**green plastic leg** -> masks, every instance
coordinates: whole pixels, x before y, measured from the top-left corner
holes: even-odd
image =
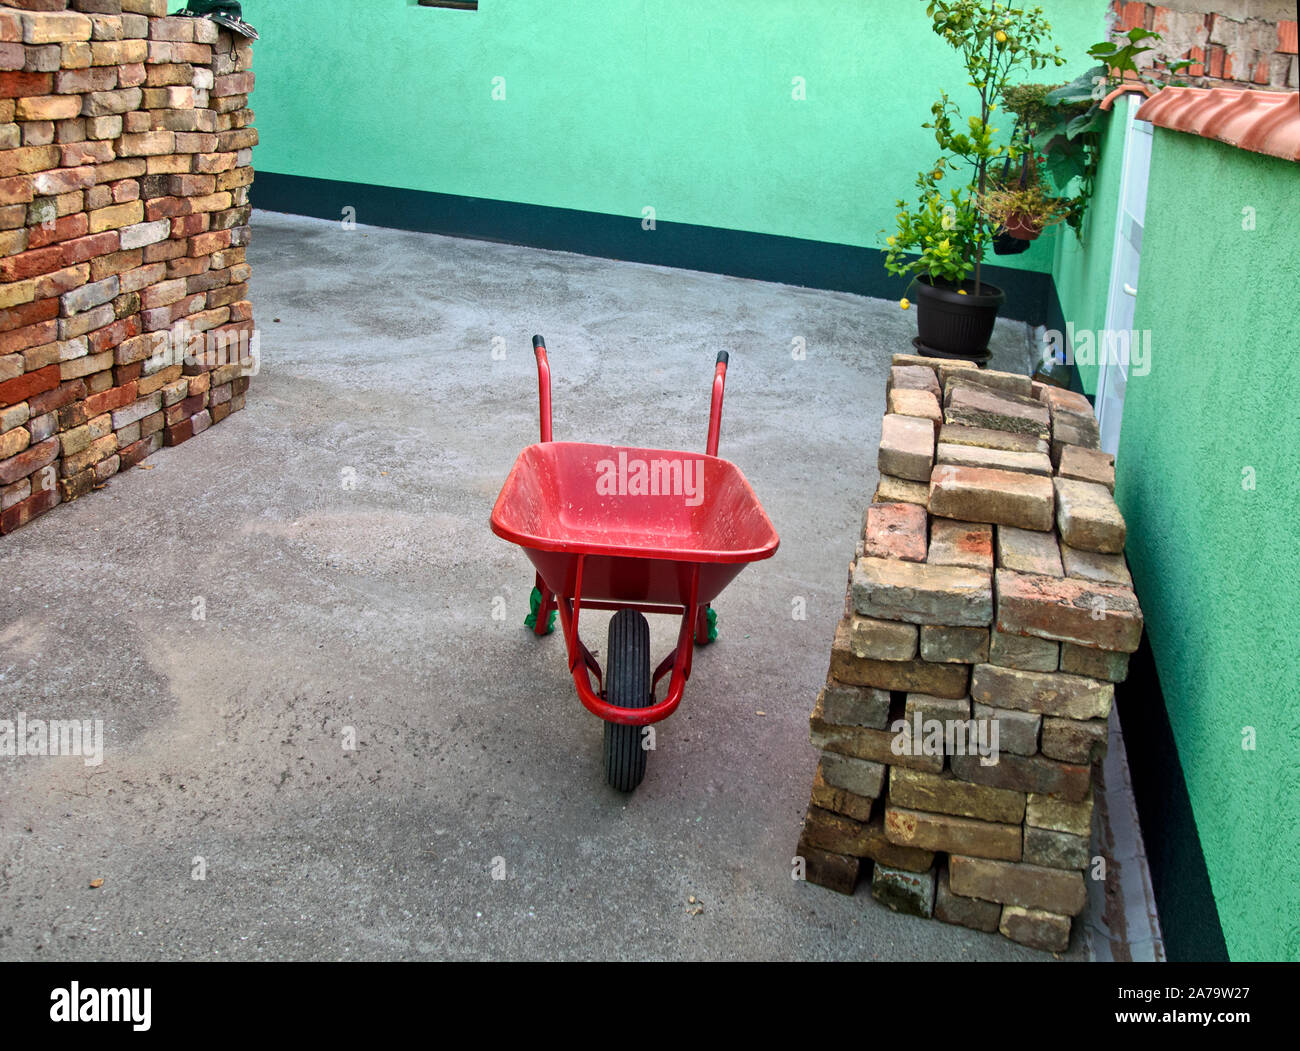
[[[532,590],[530,597],[530,612],[524,619],[525,626],[532,630],[536,631],[537,618],[541,603],[541,593],[539,588],[535,586]],[[550,634],[554,629],[555,621],[559,611],[553,608],[549,614],[546,626],[542,634]]]
[[[710,606],[705,606],[698,615],[695,628],[694,641],[697,646],[701,646],[709,644],[716,640],[718,636],[717,621],[717,612]]]

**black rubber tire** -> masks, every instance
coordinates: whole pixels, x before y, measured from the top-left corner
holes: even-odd
[[[606,700],[613,705],[630,708],[646,708],[652,702],[649,627],[647,619],[638,610],[624,609],[616,612],[609,623],[607,655]],[[642,745],[644,728],[607,722],[604,726],[604,758],[607,782],[621,792],[632,792],[645,776],[647,753]]]

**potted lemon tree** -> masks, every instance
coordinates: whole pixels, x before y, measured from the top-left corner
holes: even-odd
[[[917,174],[917,202],[898,201],[897,229],[886,240],[885,268],[894,275],[912,275],[918,318],[918,348],[924,353],[981,360],[988,358],[988,341],[1005,293],[982,279],[982,261],[1001,225],[981,210],[981,202],[992,189],[991,166],[1000,158],[1015,157],[1016,145],[997,141],[997,128],[991,124],[998,102],[1011,80],[1022,70],[1065,64],[1057,48],[1050,45],[1050,27],[1040,8],[1025,9],[989,0],[931,0],[925,8],[935,34],[957,52],[974,93],[967,116],[945,91],[931,107],[931,120],[922,126],[932,130],[941,152],[933,166]]]

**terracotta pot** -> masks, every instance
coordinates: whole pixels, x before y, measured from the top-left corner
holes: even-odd
[[[1041,225],[1035,223],[1025,215],[1019,213],[1009,217],[1004,224],[1004,231],[1012,237],[1026,241],[1032,241],[1038,238],[1042,230]]]

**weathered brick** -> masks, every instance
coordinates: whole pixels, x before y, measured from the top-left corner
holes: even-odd
[[[1098,450],[1075,446],[1062,447],[1058,471],[1059,477],[1098,484],[1103,486],[1113,493],[1115,482],[1114,455]]]
[[[1031,794],[1026,798],[1025,823],[1029,826],[1054,830],[1085,838],[1090,838],[1094,805],[1094,797],[1091,786],[1083,798],[1071,801],[1045,794]]]
[[[28,498],[5,509],[0,515],[0,534],[10,533],[58,504],[60,498],[58,489],[52,488],[35,492]]]
[[[970,467],[1015,471],[1046,476],[1050,476],[1053,470],[1049,456],[1043,453],[998,450],[971,445],[948,444],[941,441],[936,447],[936,463]]]
[[[1062,643],[1059,666],[1061,671],[1106,680],[1112,682],[1122,682],[1127,678],[1129,659],[1129,654],[1079,646],[1069,643]]]
[[[20,121],[56,121],[68,119],[78,116],[81,109],[80,97],[68,95],[50,95],[48,96],[31,96],[17,99],[16,118]]]
[[[872,881],[872,896],[893,911],[925,918],[931,917],[933,911],[935,888],[935,874],[932,868],[922,872],[913,872],[895,868],[877,862],[873,868]]]
[[[978,468],[941,465],[934,468],[930,479],[929,509],[932,514],[965,521],[992,523],[1046,531],[1052,528],[1054,506],[1053,483],[1049,478],[1015,472]]]
[[[1114,651],[1130,653],[1136,650],[1141,640],[1143,621],[1141,610],[1131,589],[1069,578],[1057,579],[999,569],[995,574],[997,598],[997,626],[999,630]]]
[[[900,736],[893,730],[880,730],[857,726],[839,726],[827,723],[820,702],[810,715],[810,740],[813,746],[826,753],[831,753],[882,764],[889,764],[936,772],[943,769],[943,754],[925,754],[918,749],[902,753],[895,748]]]
[[[881,474],[916,481],[929,481],[933,465],[935,438],[931,422],[914,417],[890,414],[883,417],[877,463]]]
[[[912,810],[946,814],[1015,826],[1023,820],[1026,804],[1026,793],[969,783],[955,778],[949,773],[938,774],[892,766],[889,773],[889,801],[895,805]]]
[[[875,800],[829,784],[825,781],[820,764],[814,776],[810,802],[813,806],[839,814],[861,822],[869,821],[875,808]]]
[[[1030,909],[1041,909],[1065,916],[1076,916],[1086,904],[1086,888],[1081,873],[1010,861],[954,855],[949,858],[950,884],[955,893]]]
[[[887,393],[897,389],[927,391],[936,398],[936,405],[942,394],[933,369],[926,366],[891,366],[887,389]]]
[[[887,725],[891,698],[888,691],[844,684],[829,678],[818,697],[827,721],[840,725],[868,727],[882,729]],[[232,386],[237,385],[239,381],[233,381]],[[164,401],[170,396],[165,393]]]
[[[994,706],[1076,719],[1104,718],[1109,715],[1114,693],[1114,685],[1085,677],[1053,672],[1032,672],[979,663],[972,670],[971,696],[974,701]]]
[[[893,558],[920,562],[926,559],[927,547],[928,517],[924,508],[912,503],[874,503],[867,507],[863,536],[865,553],[870,557]]]
[[[962,896],[952,893],[946,865],[938,872],[933,916],[944,922],[990,933],[998,929],[1003,907],[995,903]]]
[[[804,875],[807,881],[845,895],[852,895],[858,879],[861,861],[857,858],[822,850],[801,840],[797,848],[797,856],[803,857],[805,866]]]
[[[846,619],[849,650],[856,657],[878,660],[910,660],[917,655],[918,639],[918,627],[914,624],[849,615]]]
[[[882,793],[887,768],[883,764],[836,753],[824,753],[818,768],[827,784],[866,798],[878,798]]]
[[[1091,763],[1105,755],[1107,748],[1107,720],[1101,718],[1086,720],[1046,717],[1043,722],[1041,749],[1044,755],[1067,762],[1078,763]]]
[[[82,14],[61,11],[57,12],[46,12],[30,11],[22,13],[23,42],[27,44],[41,44],[66,41],[88,41],[91,37],[91,20]]]
[[[1000,752],[995,763],[985,766],[977,755],[957,755],[949,757],[950,768],[958,778],[979,784],[1029,793],[1052,794],[1077,802],[1085,797],[1091,785],[1091,768],[1086,765],[1065,763],[1041,756],[1021,756]]]
[[[1063,543],[1077,549],[1108,553],[1122,553],[1125,543],[1126,525],[1110,491],[1104,486],[1093,483],[1058,477],[1055,481],[1058,529]]]
[[[922,660],[934,662],[976,664],[987,660],[989,651],[989,629],[984,627],[959,627],[936,625],[921,625],[919,635],[919,652]]]
[[[141,398],[129,406],[116,410],[112,414],[112,423],[115,430],[133,423],[154,412],[159,411],[162,407],[162,394],[154,393],[149,396]]]
[[[1107,583],[1132,588],[1132,578],[1122,554],[1110,554],[1073,548],[1061,543],[1060,552],[1066,576],[1102,583]]]
[[[0,462],[0,485],[9,485],[38,471],[52,463],[59,456],[60,444],[57,437],[50,437],[44,441],[30,445],[22,451]]]
[[[1071,926],[1070,917],[1038,909],[1030,909],[1015,905],[1008,905],[1003,908],[998,927],[999,932],[1008,939],[1035,949],[1056,953],[1064,952],[1068,948]]]
[[[887,395],[887,412],[891,414],[924,419],[928,421],[936,434],[943,421],[943,414],[937,398],[928,391],[903,388],[891,389]],[[252,181],[252,173],[250,169],[237,169],[218,177],[218,187],[226,189]]]
[[[1035,399],[963,381],[955,383],[946,389],[944,423],[987,429],[1007,431],[1036,438],[1044,438],[1051,432],[1051,417],[1048,409]]]
[[[65,317],[95,308],[109,302],[118,294],[119,284],[117,277],[113,276],[99,282],[83,285],[61,296],[61,314]]]
[[[884,815],[885,830],[888,838],[896,844],[938,852],[958,852],[969,856],[1019,861],[1022,853],[1021,830],[1019,824],[1000,824],[954,815],[929,813],[892,806],[887,806]]]
[[[913,503],[925,508],[928,501],[928,483],[903,479],[888,475],[881,475],[872,503],[891,503],[902,502]]]
[[[1035,530],[1020,529],[1009,526],[999,526],[997,530],[996,550],[998,567],[1015,571],[1057,577],[1064,576],[1057,540],[1054,534]]]
[[[855,561],[851,585],[853,607],[858,613],[880,619],[955,626],[986,626],[992,621],[992,591],[990,575],[966,568],[865,557]]]
[[[906,722],[910,724],[919,716],[922,720],[936,720],[940,721],[969,720],[971,714],[969,698],[964,696],[952,697],[942,697],[916,691],[906,693],[904,713]]]
[[[57,387],[60,381],[58,365],[51,365],[15,378],[0,384],[0,407],[28,400],[34,396]]]
[[[991,573],[993,568],[993,529],[990,525],[939,518],[935,518],[930,525],[930,545],[927,560],[930,564],[966,567],[985,573]]]
[[[974,720],[997,723],[999,750],[1012,754],[1026,756],[1037,754],[1039,750],[1039,738],[1043,717],[1036,713],[991,706],[980,702],[973,702]],[[1064,755],[1053,758],[1066,759]]]

